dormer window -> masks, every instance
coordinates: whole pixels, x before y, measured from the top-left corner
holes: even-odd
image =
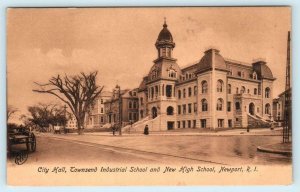
[[[172,65],[168,70],[169,77],[173,78],[177,78],[177,74],[176,70],[172,68]]]

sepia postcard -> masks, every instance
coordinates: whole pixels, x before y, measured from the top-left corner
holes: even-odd
[[[288,185],[292,183],[292,135],[291,40],[291,7],[147,7],[65,8],[7,8],[7,184],[14,186],[165,186],[226,185]]]

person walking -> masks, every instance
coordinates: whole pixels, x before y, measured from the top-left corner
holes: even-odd
[[[144,135],[149,135],[149,129],[147,124],[144,129]]]

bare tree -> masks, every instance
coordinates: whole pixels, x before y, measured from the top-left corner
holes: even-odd
[[[95,99],[99,96],[103,88],[96,85],[97,71],[87,74],[83,73],[83,72],[77,75],[71,76],[66,75],[62,78],[59,74],[55,77],[51,77],[47,84],[42,84],[35,82],[35,84],[39,86],[39,89],[33,89],[34,92],[51,94],[55,96],[68,105],[77,120],[78,134],[82,134],[83,132],[85,117]]]
[[[8,105],[7,108],[7,120],[8,122],[9,118],[11,118],[13,114],[17,112],[19,110],[11,105]]]

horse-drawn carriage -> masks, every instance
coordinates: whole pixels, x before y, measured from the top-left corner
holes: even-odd
[[[36,149],[36,138],[33,132],[32,132],[27,128],[19,127],[15,127],[13,128],[9,128],[7,134],[7,145],[8,153],[14,152],[12,151],[16,149],[13,149],[14,144],[15,145],[20,145],[25,144],[26,146],[26,151],[29,152],[34,152]]]

